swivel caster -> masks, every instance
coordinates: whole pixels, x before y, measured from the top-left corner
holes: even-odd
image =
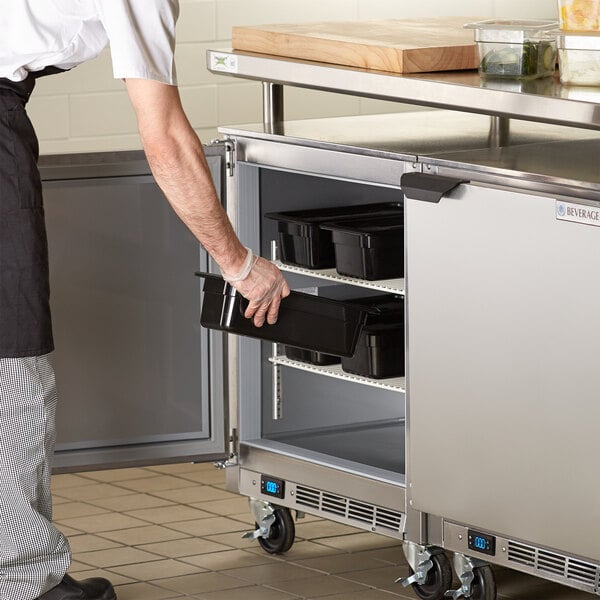
[[[456,590],[449,591],[446,595],[454,600],[464,597],[470,600],[496,600],[497,591],[494,573],[489,565],[485,562],[456,553],[454,556],[454,564],[457,575],[461,583],[461,587]]]
[[[441,600],[452,585],[452,571],[450,562],[442,549],[434,547],[427,548],[410,542],[403,546],[409,565],[409,577],[397,579],[404,587],[411,586],[416,596],[422,600]]]
[[[271,554],[279,554],[287,552],[293,545],[295,538],[295,527],[293,519],[289,509],[284,507],[277,507],[261,500],[250,498],[249,500],[252,513],[255,518],[257,529],[253,532],[247,533],[243,537],[247,539],[257,539],[260,546],[267,552]]]

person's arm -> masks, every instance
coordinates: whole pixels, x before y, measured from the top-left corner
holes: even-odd
[[[139,130],[143,146],[154,176],[176,213],[214,259],[226,276],[235,277],[243,268],[247,252],[237,237],[226,214],[219,201],[211,178],[201,142],[189,122],[182,107],[177,87],[142,79],[127,79],[126,84],[129,96],[137,116]],[[245,316],[254,320],[255,325],[260,326],[266,321],[271,324],[276,321],[281,299],[289,294],[289,288],[278,268],[269,261],[259,257],[246,279],[231,283],[250,302]]]

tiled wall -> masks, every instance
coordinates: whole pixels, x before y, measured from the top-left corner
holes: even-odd
[[[181,11],[178,27],[177,63],[181,93],[188,116],[203,140],[208,141],[217,135],[217,125],[254,122],[261,120],[261,84],[208,73],[205,67],[205,49],[229,47],[230,30],[233,25],[329,20],[344,20],[412,17],[441,15],[494,16],[515,18],[556,17],[556,0],[341,0],[181,0]],[[28,110],[38,130],[42,154],[140,148],[135,119],[122,82],[112,79],[109,53],[105,51],[98,59],[80,66],[69,73],[40,80]],[[359,114],[404,109],[396,104],[290,88],[286,93],[286,117],[291,118]]]

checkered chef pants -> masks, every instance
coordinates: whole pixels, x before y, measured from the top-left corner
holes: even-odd
[[[64,535],[52,525],[52,507],[50,489],[51,463],[55,438],[55,418],[57,398],[51,354],[37,357],[13,358],[0,358],[0,600],[32,600],[59,583],[70,564],[70,548]]]

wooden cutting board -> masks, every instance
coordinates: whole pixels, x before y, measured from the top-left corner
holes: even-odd
[[[477,49],[474,40],[473,30],[464,30],[462,25],[481,19],[472,17],[449,17],[400,20],[357,21],[353,22],[327,22],[234,27],[232,33],[233,49],[253,52],[398,73],[409,73],[469,69],[476,69],[478,65]]]

